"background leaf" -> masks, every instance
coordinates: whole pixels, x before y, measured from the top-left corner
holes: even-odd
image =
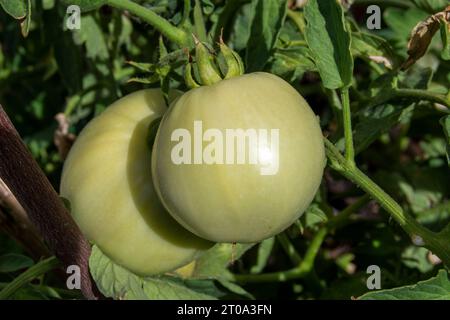
[[[10,253],[11,254],[7,254],[0,256],[0,273],[4,273],[13,272],[23,269],[27,268],[33,265],[34,263],[32,259],[26,256],[20,254]]]

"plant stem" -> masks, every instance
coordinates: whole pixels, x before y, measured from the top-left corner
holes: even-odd
[[[328,231],[328,227],[322,227],[315,235],[310,244],[305,254],[304,258],[297,267],[286,271],[276,272],[260,274],[235,274],[234,279],[238,282],[244,283],[255,282],[281,282],[288,281],[294,279],[299,279],[304,277],[308,275],[313,271],[314,263],[315,259],[324,240],[326,236]]]
[[[437,103],[445,106],[450,109],[450,99],[447,98],[443,95],[438,94],[427,90],[411,89],[397,89],[392,92],[392,94],[391,98],[414,98],[428,101]]]
[[[188,36],[186,32],[181,29],[176,27],[169,22],[165,19],[155,13],[151,10],[129,0],[107,0],[107,3],[112,6],[119,9],[126,10],[140,18],[145,21],[151,25],[165,36],[165,37],[181,46],[185,46],[188,40]]]
[[[373,181],[353,164],[343,157],[335,146],[327,139],[325,139],[325,144],[327,156],[330,162],[331,167],[356,184],[364,190],[380,204],[400,225],[413,239],[417,243],[421,243],[435,254],[439,256],[446,265],[450,265],[450,242],[446,239],[420,225],[415,219],[405,212],[399,204],[389,195]]]
[[[349,205],[335,216],[329,220],[328,220],[327,224],[330,229],[334,229],[339,228],[348,221],[350,215],[356,212],[360,209],[365,205],[366,205],[370,198],[368,194],[365,194],[365,195],[356,200],[355,202]]]
[[[407,98],[411,99],[428,101],[440,104],[450,109],[450,99],[443,95],[431,92],[426,90],[414,89],[393,89],[390,91],[383,91],[378,95],[365,102],[371,107],[383,104],[391,100],[401,98]]]
[[[11,282],[3,288],[0,292],[0,300],[5,300],[7,299],[23,286],[38,277],[59,266],[60,262],[57,258],[53,256],[44,260],[39,262],[21,274]]]
[[[300,273],[308,274],[312,269],[313,271],[314,263],[315,259],[324,240],[328,232],[328,227],[324,226],[316,233],[309,246],[305,254],[303,261],[298,266]]]
[[[353,142],[353,136],[351,120],[350,101],[349,96],[349,92],[348,88],[344,88],[341,92],[341,97],[343,109],[343,121],[345,141],[345,155],[346,159],[349,164],[354,166],[354,160],[355,154]]]
[[[286,232],[282,232],[284,233],[281,233],[276,237],[283,249],[289,257],[292,262],[296,265],[300,264],[301,260],[301,258],[294,246],[286,234]]]

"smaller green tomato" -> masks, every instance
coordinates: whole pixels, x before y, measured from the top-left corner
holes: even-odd
[[[162,206],[154,190],[150,165],[151,153],[148,144],[149,125],[156,119],[162,116],[166,109],[162,93],[159,89],[148,89],[133,93],[117,101],[89,123],[81,132],[70,152],[64,166],[61,184],[61,196],[69,200],[73,217],[88,239],[98,245],[101,250],[117,263],[140,275],[151,275],[172,271],[191,262],[204,250],[210,247],[210,243],[192,234],[179,225]],[[180,94],[172,92],[172,99]]]
[[[216,242],[258,242],[281,232],[299,218],[311,202],[321,182],[325,161],[323,138],[318,119],[307,103],[293,87],[279,77],[266,73],[259,72],[235,77],[189,91],[171,105],[160,125],[153,148],[152,165],[154,183],[159,196],[167,210],[186,228],[201,237]]]

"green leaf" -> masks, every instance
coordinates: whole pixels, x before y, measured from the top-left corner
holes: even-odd
[[[31,22],[31,0],[0,0],[0,4],[4,11],[14,18],[20,21],[21,33],[25,38],[28,34]]]
[[[446,60],[450,60],[450,23],[447,23],[443,21],[441,21],[440,29],[443,48],[441,54],[442,59]]]
[[[436,232],[441,231],[442,227],[450,223],[450,200],[437,205],[432,208],[423,211],[417,214],[417,221],[431,230]]]
[[[447,159],[449,167],[450,165],[450,116],[446,116],[442,118],[441,117],[440,124],[442,125],[446,139],[447,143]]]
[[[254,299],[254,296],[238,285],[232,282],[225,279],[218,279],[217,281],[224,287],[229,290],[229,291],[238,295],[246,297],[250,299]]]
[[[350,52],[351,36],[347,29],[342,8],[336,0],[309,0],[305,8],[305,18],[307,22],[305,34],[306,40],[311,50],[315,62],[325,87],[331,89],[347,87],[351,85],[353,69],[353,59]]]
[[[250,269],[250,273],[259,273],[263,270],[267,263],[273,248],[275,241],[275,237],[273,237],[263,241],[259,244],[256,264]]]
[[[305,47],[297,47],[295,48],[281,49],[277,49],[272,60],[270,64],[270,72],[274,74],[278,75],[290,82],[292,82],[302,77],[304,72],[317,70],[314,63],[310,57],[310,50]]]
[[[82,26],[80,30],[74,30],[73,33],[74,40],[76,44],[81,45],[85,44],[87,52],[87,56],[93,59],[98,58],[105,61],[109,56],[109,51],[106,43],[104,34],[98,23],[93,16],[88,15],[81,17],[81,26]]]
[[[410,268],[417,269],[422,273],[430,272],[434,267],[432,263],[428,259],[429,250],[423,247],[419,247],[412,245],[406,248],[403,252],[401,256],[403,264]]]
[[[399,122],[401,118],[406,116],[411,113],[414,109],[413,105],[403,109],[397,106],[386,104],[375,107],[366,108],[359,112],[359,120],[354,129],[354,141],[356,154],[364,150],[384,133],[385,133],[394,125]]]
[[[227,270],[228,266],[238,259],[248,250],[256,244],[241,244],[217,244],[201,256],[196,262],[195,269],[192,277],[197,278],[221,278],[230,279],[232,278],[231,273]]]
[[[315,227],[319,225],[328,220],[327,216],[320,207],[318,203],[312,203],[307,209],[300,219],[304,228],[311,230],[315,230]]]
[[[7,0],[0,0],[0,4],[4,11],[14,18],[19,20],[23,19],[27,16],[28,8],[28,1],[26,0],[13,0],[15,1]]]
[[[392,47],[390,45],[385,39],[369,33],[359,32],[352,32],[352,38],[351,45],[352,55],[371,59],[372,60],[379,63],[383,63],[387,68],[391,69],[395,68],[395,67],[398,62]]]
[[[418,22],[426,19],[428,15],[423,11],[416,8],[411,8],[407,10],[391,7],[386,8],[383,14],[384,19],[383,19],[389,28],[388,33],[386,37],[393,40],[395,43],[395,47],[402,51],[406,53],[405,47],[406,47],[411,32]]]
[[[249,40],[251,31],[252,23],[255,16],[255,8],[258,1],[254,0],[240,7],[235,16],[235,22],[234,22],[230,36],[230,46],[238,51],[245,49]]]
[[[97,9],[103,5],[107,4],[107,0],[61,0],[61,4],[66,6],[75,5],[79,6],[81,10],[81,12],[85,12]]]
[[[448,4],[448,0],[412,0],[415,6],[431,14],[437,13],[438,12],[444,9]]]
[[[104,295],[115,299],[136,300],[157,300],[166,299],[179,300],[177,299],[195,300],[199,299],[204,300],[208,300],[215,299],[215,297],[193,290],[184,285],[182,280],[178,278],[166,276],[145,277],[145,278],[137,276],[124,268],[116,264],[105,255],[101,251],[97,246],[93,246],[91,256],[89,262],[90,271],[99,289]]]
[[[249,72],[262,70],[268,61],[284,21],[287,10],[287,2],[282,0],[258,0],[255,9],[255,15],[252,24],[250,36],[247,46],[246,57],[246,70]]]
[[[444,270],[440,270],[437,276],[425,281],[418,282],[417,284],[392,289],[370,292],[359,297],[360,300],[450,300],[450,281],[448,272]]]
[[[445,168],[432,168],[428,167],[419,169],[419,167],[414,165],[409,165],[404,167],[406,179],[406,181],[399,181],[398,186],[405,196],[413,212],[418,213],[432,208],[434,204],[441,202],[450,191],[448,183],[450,179],[450,172]]]
[[[0,256],[0,273],[6,273],[18,271],[29,267],[33,265],[34,263],[32,259],[26,256],[20,254],[10,253],[11,254],[7,254]]]

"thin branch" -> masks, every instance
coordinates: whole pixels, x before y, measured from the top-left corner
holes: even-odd
[[[168,21],[151,10],[129,0],[108,0],[107,3],[112,6],[119,9],[126,10],[140,18],[151,25],[165,36],[165,37],[181,46],[186,45],[188,40],[188,36],[185,31],[173,25]]]

